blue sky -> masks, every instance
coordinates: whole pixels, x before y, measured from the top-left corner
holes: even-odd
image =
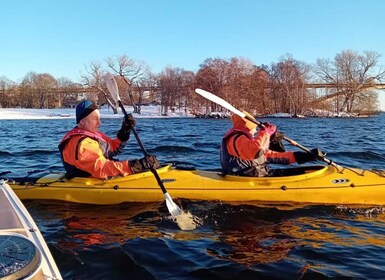
[[[218,57],[222,58],[241,57],[247,58],[258,65],[276,63],[283,55],[290,54],[296,59],[313,64],[317,58],[332,58],[343,50],[350,49],[361,53],[366,50],[380,52],[383,56],[380,63],[385,66],[385,0],[281,0],[269,1],[247,0],[230,1],[224,0],[122,0],[108,1],[92,0],[43,1],[1,0],[0,13],[0,75],[18,82],[29,72],[49,73],[56,78],[66,77],[76,82],[85,71],[84,67],[92,62],[103,62],[106,58],[125,55],[133,59],[146,62],[156,74],[166,66],[179,67],[187,70],[198,71],[200,65],[205,59]],[[380,93],[381,100],[385,100],[385,93]]]

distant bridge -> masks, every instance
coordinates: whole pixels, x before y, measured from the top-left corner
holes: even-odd
[[[385,88],[385,84],[379,83],[381,84],[371,84],[363,85],[359,88],[363,91],[384,90]],[[322,88],[344,88],[344,85],[328,84],[308,84],[307,83],[306,88],[315,88],[313,89]],[[346,93],[346,89],[345,90],[339,91],[331,94],[327,94],[317,99],[310,103],[314,103],[324,101]],[[345,84],[346,88],[347,88],[350,86]]]
[[[337,87],[341,88],[345,86],[347,87],[350,85],[346,84],[347,85],[341,84],[337,86],[337,84],[321,84],[315,83],[313,84],[306,84],[306,88],[337,88]],[[362,89],[369,90],[377,90],[375,89],[381,90],[385,89],[385,84],[380,83],[378,84],[366,84],[368,85],[363,84],[361,87]]]

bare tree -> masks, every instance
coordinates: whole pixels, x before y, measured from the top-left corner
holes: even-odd
[[[377,66],[379,59],[381,55],[375,52],[370,51],[366,51],[362,54],[359,54],[351,50],[345,50],[335,56],[334,61],[326,59],[318,59],[313,69],[315,74],[324,82],[335,85],[335,94],[331,97],[334,97],[336,101],[336,109],[337,113],[344,110],[351,113],[354,109],[354,106],[360,106],[356,101],[363,99],[357,97],[366,91],[371,90],[374,84],[383,81],[385,76],[385,72],[382,68]]]
[[[143,78],[147,75],[149,71],[149,67],[144,62],[140,61],[136,61],[127,57],[126,55],[122,55],[114,58],[109,58],[106,60],[108,66],[113,72],[122,77],[124,82],[128,85],[127,92],[131,103],[134,108],[134,113],[140,113],[140,106],[134,97],[134,93],[133,92],[132,87],[137,84],[138,81]]]
[[[275,102],[275,112],[284,112],[294,114],[301,114],[306,108],[307,100],[308,102],[306,85],[308,82],[308,74],[310,70],[309,66],[303,62],[296,60],[290,55],[286,55],[286,57],[282,58],[280,62],[272,64],[270,72],[271,83],[270,87],[273,95],[272,97]]]
[[[229,96],[226,96],[226,92],[223,91],[227,83],[228,74],[227,76],[228,66],[229,62],[223,59],[217,58],[214,59],[210,58],[205,60],[203,64],[200,65],[200,68],[196,75],[196,83],[197,87],[201,88],[214,93],[219,96],[227,100],[229,99]],[[207,114],[210,107],[212,111],[222,110],[215,103],[204,100],[206,104],[206,112]],[[202,98],[199,99],[202,100]]]
[[[228,65],[227,76],[228,74],[227,81],[225,88],[227,98],[235,106],[246,110],[254,114],[258,112],[264,111],[265,105],[265,100],[266,88],[268,81],[268,77],[267,72],[253,64],[250,60],[242,58],[231,58]]]
[[[169,107],[174,107],[177,99],[178,93],[181,89],[181,75],[182,69],[178,68],[173,68],[168,65],[158,76],[158,84],[160,89],[161,103],[161,115],[167,115]]]
[[[16,96],[17,90],[17,84],[14,82],[3,76],[1,77],[0,78],[0,107],[4,107],[2,108],[17,106],[17,100]]]
[[[55,98],[53,90],[57,89],[57,83],[56,79],[52,76],[46,73],[42,74],[38,74],[34,72],[29,72],[24,78],[21,83],[20,88],[20,94],[22,98],[24,107],[31,108],[35,107],[40,108],[50,108],[55,107]]]
[[[258,111],[264,111],[265,100],[267,83],[268,83],[268,76],[265,70],[255,65],[248,59],[234,57],[228,60],[218,59],[207,59],[201,67],[196,76],[196,82],[197,86],[212,92],[221,97],[236,107],[247,110],[254,114]],[[211,110],[223,110],[214,103],[209,103],[207,107],[211,108]]]
[[[359,114],[363,113],[364,114],[371,114],[374,112],[378,112],[380,107],[379,101],[378,98],[378,92],[366,91],[362,93],[358,95],[357,95],[355,107],[355,112],[359,113]]]
[[[111,100],[105,85],[105,76],[106,72],[99,63],[94,62],[90,63],[90,65],[85,67],[87,73],[86,75],[82,75],[82,80],[84,84],[85,85],[96,90],[90,99],[94,100],[95,101],[99,104],[100,103],[99,96],[95,96],[95,92],[97,95],[98,93],[102,94],[104,101],[105,99],[107,103],[113,110],[114,114],[117,114],[117,104],[113,103]]]
[[[195,80],[195,74],[191,71],[183,70],[181,73],[181,81],[182,85],[179,96],[178,97],[178,105],[179,111],[183,106],[184,108],[184,113],[187,114],[187,108],[191,108],[192,105],[194,100],[195,95],[195,87],[196,89]]]
[[[254,109],[254,114],[263,114],[270,113],[268,110],[270,101],[269,94],[269,89],[268,85],[269,85],[270,78],[265,66],[263,65],[259,67],[255,66],[252,74],[246,77],[248,83],[250,88],[248,100],[249,100],[248,107]]]
[[[225,80],[226,82],[223,90],[227,100],[235,106],[239,108],[248,109],[251,100],[252,90],[250,86],[250,82],[249,77],[251,77],[254,70],[254,66],[249,60],[237,58],[231,58],[226,66],[226,76]]]
[[[156,75],[155,75],[150,72],[148,72],[145,76],[136,81],[136,88],[135,86],[137,97],[138,95],[138,101],[137,105],[138,113],[141,114],[141,106],[145,103],[150,103],[154,102],[156,98],[157,88],[157,79]]]

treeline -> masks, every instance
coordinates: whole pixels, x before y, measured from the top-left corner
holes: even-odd
[[[254,114],[261,114],[281,112],[300,115],[309,114],[316,109],[321,109],[336,112],[348,112],[371,113],[379,110],[378,94],[376,92],[376,85],[383,83],[385,74],[383,67],[378,65],[381,54],[371,51],[366,51],[361,54],[351,50],[344,50],[332,59],[319,59],[312,65],[295,59],[290,55],[283,56],[278,62],[268,65],[256,65],[248,59],[234,57],[229,59],[217,58],[209,58],[204,61],[197,72],[169,66],[164,68],[159,74],[152,73],[146,63],[131,59],[125,55],[107,59],[101,63],[91,63],[86,66],[79,82],[74,82],[66,78],[56,79],[48,73],[39,74],[33,72],[27,73],[19,84],[4,77],[0,77],[0,107],[51,108],[74,106],[81,98],[89,98],[101,105],[107,103],[116,111],[117,105],[112,100],[105,86],[104,75],[109,72],[115,75],[124,104],[133,104],[135,112],[139,113],[143,104],[156,103],[161,105],[161,114],[167,114],[171,108],[206,114],[212,111],[223,111],[216,104],[211,103],[194,93],[195,88],[202,88],[221,97],[238,108],[247,110]]]

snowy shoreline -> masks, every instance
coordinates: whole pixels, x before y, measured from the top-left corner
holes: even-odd
[[[48,109],[37,109],[15,108],[0,108],[0,120],[6,120],[29,119],[63,119],[67,118],[71,119],[75,119],[75,108]],[[144,106],[140,109],[142,114],[134,114],[134,118],[161,118],[190,117],[194,117],[193,115],[182,113],[171,113],[167,116],[161,116],[159,106]],[[100,108],[101,118],[121,118],[122,114],[119,109],[118,114],[113,113],[112,109],[108,108]],[[128,113],[132,112],[132,107],[125,108]]]
[[[47,119],[75,119],[75,108],[46,109],[38,109],[16,108],[0,108],[0,120]],[[166,116],[162,116],[160,113],[160,106],[143,106],[141,109],[141,114],[133,114],[135,118],[184,118],[207,117],[207,115],[199,115],[187,114],[184,112],[176,110],[176,112],[172,113],[171,112]],[[372,117],[368,115],[352,115],[344,113],[337,115],[327,111],[320,111],[317,117],[324,118],[333,118],[337,117],[342,118],[357,117],[361,118]],[[122,118],[122,113],[119,108],[117,114],[114,114],[111,108],[100,108],[100,113],[102,118]],[[288,114],[279,113],[258,117],[282,118],[293,117]],[[208,117],[215,118],[223,118],[225,113],[218,112],[212,112]],[[126,109],[128,113],[133,111],[132,107],[127,106]]]

